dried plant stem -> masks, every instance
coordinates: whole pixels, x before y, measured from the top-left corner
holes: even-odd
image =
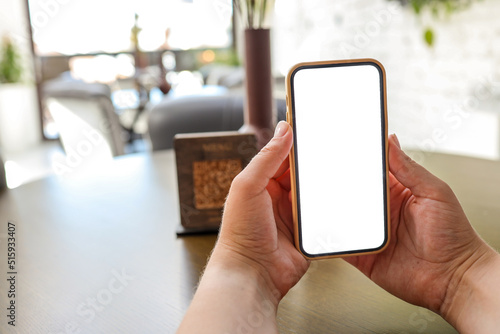
[[[268,0],[232,0],[234,12],[238,14],[242,20],[242,21],[246,21],[247,27],[250,29],[259,29],[263,27],[266,15],[268,4]]]
[[[247,2],[248,14],[248,18],[249,28],[253,29],[254,27],[254,16],[255,4],[255,0],[248,0]]]
[[[233,15],[236,15],[236,13],[241,17],[242,12],[241,11],[239,0],[234,0],[232,1],[233,5]]]
[[[266,10],[267,8],[267,0],[262,0],[261,6],[260,9],[259,24],[259,28],[262,28],[264,22]]]

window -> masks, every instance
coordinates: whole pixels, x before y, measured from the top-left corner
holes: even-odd
[[[144,51],[151,51],[167,47],[174,49],[192,49],[208,47],[228,47],[231,43],[231,19],[232,11],[231,0],[202,1],[198,0],[85,0],[29,0],[29,6],[34,38],[38,55],[62,54],[67,55],[95,53],[114,53],[132,50],[131,30],[134,25],[135,15],[138,14],[138,24],[141,29],[139,36],[139,47]]]

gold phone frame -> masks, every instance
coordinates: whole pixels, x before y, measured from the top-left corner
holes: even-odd
[[[388,153],[388,132],[387,103],[386,80],[386,73],[384,67],[379,61],[369,58],[355,59],[326,61],[306,62],[299,63],[293,66],[289,71],[286,78],[286,103],[287,107],[286,118],[293,130],[294,142],[289,155],[291,184],[291,194],[293,215],[294,235],[295,248],[306,258],[311,260],[374,254],[381,252],[389,245],[391,236],[390,209],[390,201]],[[382,93],[381,95],[383,107],[382,110],[384,120],[383,125],[385,172],[385,220],[386,224],[385,229],[385,242],[379,248],[372,250],[362,250],[349,252],[333,253],[329,253],[325,255],[310,256],[303,251],[300,242],[298,204],[297,199],[296,174],[295,139],[296,135],[293,118],[292,83],[293,76],[300,68],[323,67],[329,67],[337,65],[345,66],[351,64],[357,65],[368,64],[374,65],[380,70],[381,76]]]

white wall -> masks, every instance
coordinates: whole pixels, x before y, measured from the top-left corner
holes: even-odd
[[[401,8],[396,1],[378,0],[277,0],[273,25],[273,60],[276,70],[284,74],[293,63],[308,60],[357,58],[371,57],[380,60],[386,67],[388,82],[389,132],[396,132],[404,146],[429,151],[438,151],[498,159],[500,154],[500,21],[498,17],[500,2],[493,0],[478,1],[462,12],[437,20],[428,15],[418,18],[410,8]],[[429,24],[433,27],[436,35],[435,48],[429,48],[424,44],[422,36],[423,27]]]
[[[33,62],[31,50],[31,41],[29,36],[26,16],[25,11],[25,2],[22,0],[0,0],[0,39],[7,35],[14,43],[21,54],[23,71],[22,85],[6,85],[0,84],[0,147],[5,152],[15,152],[27,150],[39,144],[41,140],[40,125],[40,121],[35,84]]]

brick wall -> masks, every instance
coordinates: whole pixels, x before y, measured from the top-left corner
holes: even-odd
[[[277,0],[273,25],[273,62],[276,72],[284,73],[296,62],[310,60],[372,57],[380,60],[386,68],[388,81],[389,132],[396,132],[405,147],[427,151],[438,151],[494,159],[498,159],[500,154],[500,21],[498,17],[500,2],[493,0],[478,1],[466,10],[438,19],[426,14],[418,18],[410,8],[402,8],[398,2],[383,0]],[[435,46],[431,49],[425,45],[422,35],[423,27],[428,25],[433,26],[436,35]],[[416,158],[425,159],[425,153]]]

